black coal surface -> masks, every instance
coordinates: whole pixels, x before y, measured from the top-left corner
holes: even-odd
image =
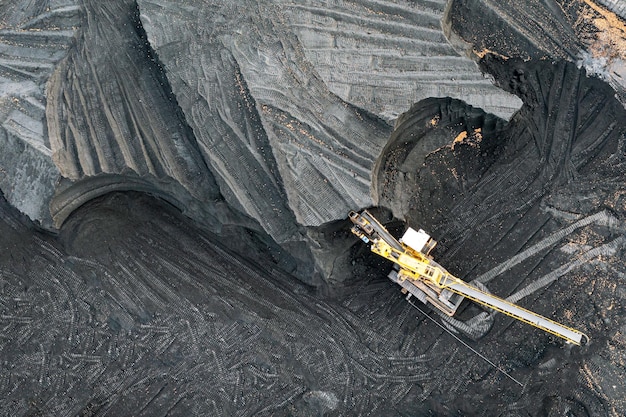
[[[567,365],[555,365],[566,357],[550,349],[551,343],[529,327],[504,318],[496,318],[490,331],[480,341],[483,347],[508,356],[515,349],[518,364],[539,373],[529,377],[525,390],[538,394],[544,404],[530,415],[556,415],[567,410],[573,415],[621,415],[624,410],[624,292],[621,281],[624,274],[624,217],[626,210],[624,195],[624,142],[626,135],[626,112],[607,85],[567,62],[504,60],[490,56],[481,62],[482,67],[494,75],[501,86],[521,96],[525,105],[507,124],[453,99],[432,99],[417,104],[401,121],[377,165],[376,176],[379,203],[393,208],[397,216],[431,231],[441,242],[435,255],[456,275],[487,285],[491,291],[588,333],[593,341],[586,347],[574,349]],[[485,335],[487,317],[475,307],[468,307],[462,320],[447,320],[466,335],[477,339]],[[552,365],[570,375],[540,389],[545,370],[554,377]],[[446,136],[451,145],[439,147]]]
[[[455,144],[430,153],[409,144],[412,128],[396,130],[408,155],[395,151],[393,160],[378,164],[387,175],[416,149],[421,153],[399,178],[419,182],[401,214],[412,224],[428,226],[442,242],[436,255],[452,271],[469,280],[474,278],[499,295],[516,297],[518,303],[587,332],[592,340],[586,347],[563,346],[562,341],[512,319],[492,315],[466,304],[458,319],[445,322],[448,328],[523,385],[519,386],[409,305],[385,277],[390,266],[367,252],[362,244],[351,247],[346,222],[320,228],[320,235],[344,242],[351,279],[331,295],[318,294],[282,271],[279,257],[259,241],[252,257],[253,238],[240,229],[244,243],[238,255],[165,202],[137,193],[113,193],[88,203],[70,217],[59,235],[44,234],[2,202],[0,269],[2,398],[0,415],[420,415],[569,415],[582,416],[619,415],[624,409],[624,291],[618,281],[624,276],[623,169],[624,112],[603,85],[567,64],[484,61],[511,77],[511,88],[526,85],[526,107],[508,124],[453,100],[431,100],[417,105],[404,123],[443,130],[433,135],[457,137]],[[565,79],[575,83],[577,89],[562,87]]]
[[[563,52],[550,59],[534,50],[536,42],[522,41],[501,22],[495,27],[457,29],[461,36],[488,50],[495,44],[519,52],[523,59],[486,56],[479,64],[499,85],[524,100],[523,108],[508,122],[459,101],[441,97],[421,101],[400,119],[375,168],[372,179],[380,216],[397,235],[407,223],[427,229],[440,242],[434,256],[454,274],[515,302],[587,333],[592,340],[584,347],[573,347],[525,324],[466,303],[455,320],[442,317],[424,307],[423,313],[412,307],[385,276],[390,267],[349,234],[347,221],[337,221],[307,230],[331,279],[325,288],[312,289],[287,272],[299,268],[268,236],[240,224],[224,227],[219,237],[193,222],[167,202],[138,192],[115,192],[96,198],[71,213],[58,235],[44,232],[0,199],[0,415],[103,416],[143,415],[216,416],[359,416],[618,416],[626,414],[625,264],[626,230],[625,153],[626,113],[609,86],[563,59],[572,58],[570,40],[554,39]],[[485,9],[456,0],[454,16],[469,18]],[[447,333],[452,332],[523,386],[517,383]],[[555,26],[540,33],[565,33]]]
[[[201,230],[168,204],[137,193],[114,193],[91,202],[73,214],[59,236],[43,235],[2,201],[0,292],[3,333],[0,343],[2,373],[0,415],[318,415],[427,413],[430,395],[418,382],[431,380],[433,352],[423,351],[417,327],[422,319],[382,277],[366,276],[342,299],[323,299],[269,263],[258,266],[226,250],[216,237]]]

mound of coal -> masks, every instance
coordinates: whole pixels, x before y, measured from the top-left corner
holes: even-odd
[[[140,190],[167,200],[192,218],[218,233],[242,227],[279,248],[290,272],[306,283],[324,286],[333,267],[332,252],[324,252],[313,228],[344,218],[349,209],[371,205],[370,176],[372,166],[391,131],[393,120],[418,100],[431,96],[450,96],[470,102],[507,118],[520,106],[519,98],[494,86],[468,57],[460,56],[447,41],[439,24],[446,2],[418,1],[406,5],[387,0],[375,3],[263,1],[259,2],[135,0],[52,0],[36,3],[26,0],[0,4],[0,147],[0,189],[11,204],[48,229],[59,229],[71,213],[87,201],[112,191]]]
[[[227,250],[212,233],[202,231],[168,204],[136,193],[115,193],[94,200],[72,215],[59,236],[39,232],[4,201],[0,201],[0,294],[3,335],[0,339],[1,415],[227,415],[317,416],[322,415],[429,415],[432,409],[453,410],[458,407],[443,392],[463,389],[474,378],[486,388],[484,396],[503,390],[505,399],[515,399],[520,391],[459,345],[449,345],[441,331],[407,304],[387,280],[355,265],[362,277],[345,298],[324,300],[270,264],[257,265]],[[451,379],[445,366],[452,358],[463,359],[463,366],[455,370],[456,377]],[[559,352],[555,364],[568,363]],[[512,372],[524,367],[515,359]]]
[[[510,355],[513,349],[529,372],[526,389],[540,397],[543,407],[533,408],[524,394],[515,402],[533,415],[556,415],[569,409],[576,415],[618,415],[624,412],[623,356],[626,294],[620,285],[624,272],[626,202],[621,184],[626,180],[624,172],[624,141],[626,137],[626,112],[609,86],[568,62],[505,60],[488,55],[480,65],[493,74],[501,85],[524,99],[523,108],[507,123],[454,100],[434,99],[418,103],[402,119],[376,166],[374,182],[377,186],[379,204],[392,207],[396,216],[430,231],[440,243],[435,255],[450,271],[467,280],[486,284],[490,291],[590,334],[591,345],[573,350],[568,365],[555,365],[566,356],[531,328],[505,318],[497,318],[489,334],[481,340],[481,347],[494,355]],[[478,322],[485,314],[471,306],[460,315],[466,325]],[[554,380],[553,385],[541,385],[553,376],[554,366],[571,375],[565,380]],[[458,394],[468,403],[474,403],[472,388]],[[447,320],[461,329],[459,322]]]
[[[59,234],[45,233],[0,198],[0,415],[388,415],[617,416],[626,414],[624,288],[624,152],[623,21],[593,1],[378,1],[325,3],[139,0],[3,2],[0,35],[0,187],[10,204],[48,228],[64,224]],[[377,211],[382,220],[400,219],[428,230],[440,243],[434,255],[451,271],[517,303],[586,332],[592,339],[586,347],[572,347],[527,325],[466,303],[455,320],[416,311],[385,277],[390,267],[349,234],[345,211],[373,204],[387,207]],[[523,388],[442,330],[441,323],[522,384]],[[484,79],[468,57],[476,60],[501,88]],[[302,283],[334,286],[322,296]],[[416,102],[393,129],[390,122]],[[402,232],[403,222],[388,223],[394,233]],[[441,34],[468,56],[459,57]],[[507,117],[520,106],[509,122],[482,110]]]

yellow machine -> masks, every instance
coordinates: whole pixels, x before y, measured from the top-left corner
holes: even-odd
[[[371,244],[371,251],[393,262],[397,270],[390,273],[388,278],[400,285],[407,298],[414,296],[424,303],[429,304],[452,317],[465,297],[482,305],[505,314],[564,339],[569,343],[579,345],[588,341],[588,337],[582,332],[568,327],[481,290],[454,276],[433,260],[429,253],[437,244],[425,231],[409,228],[398,242],[368,211],[364,210],[360,214],[351,210],[349,217],[354,224],[351,231],[366,243]]]

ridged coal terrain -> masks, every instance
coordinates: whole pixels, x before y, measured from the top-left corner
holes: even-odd
[[[137,415],[224,416],[620,416],[626,414],[625,263],[626,11],[619,0],[491,1],[289,1],[47,0],[0,3],[0,396],[0,415],[101,416]],[[454,319],[408,303],[386,276],[391,267],[349,232],[348,209],[369,208],[398,237],[408,225],[425,228],[439,243],[432,254],[452,273],[509,300],[588,334],[591,342],[579,348],[515,320],[465,301]]]

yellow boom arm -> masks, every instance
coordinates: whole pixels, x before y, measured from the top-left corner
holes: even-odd
[[[449,315],[453,315],[464,297],[475,302],[500,312],[564,339],[569,343],[578,345],[589,340],[585,334],[479,289],[455,277],[432,259],[428,254],[435,244],[424,231],[405,233],[406,241],[397,241],[367,210],[361,213],[351,212],[349,216],[354,224],[352,232],[367,243],[371,243],[371,251],[393,262],[399,269],[398,274],[390,274],[391,279],[403,287],[403,291],[415,295],[422,301],[430,304]]]

